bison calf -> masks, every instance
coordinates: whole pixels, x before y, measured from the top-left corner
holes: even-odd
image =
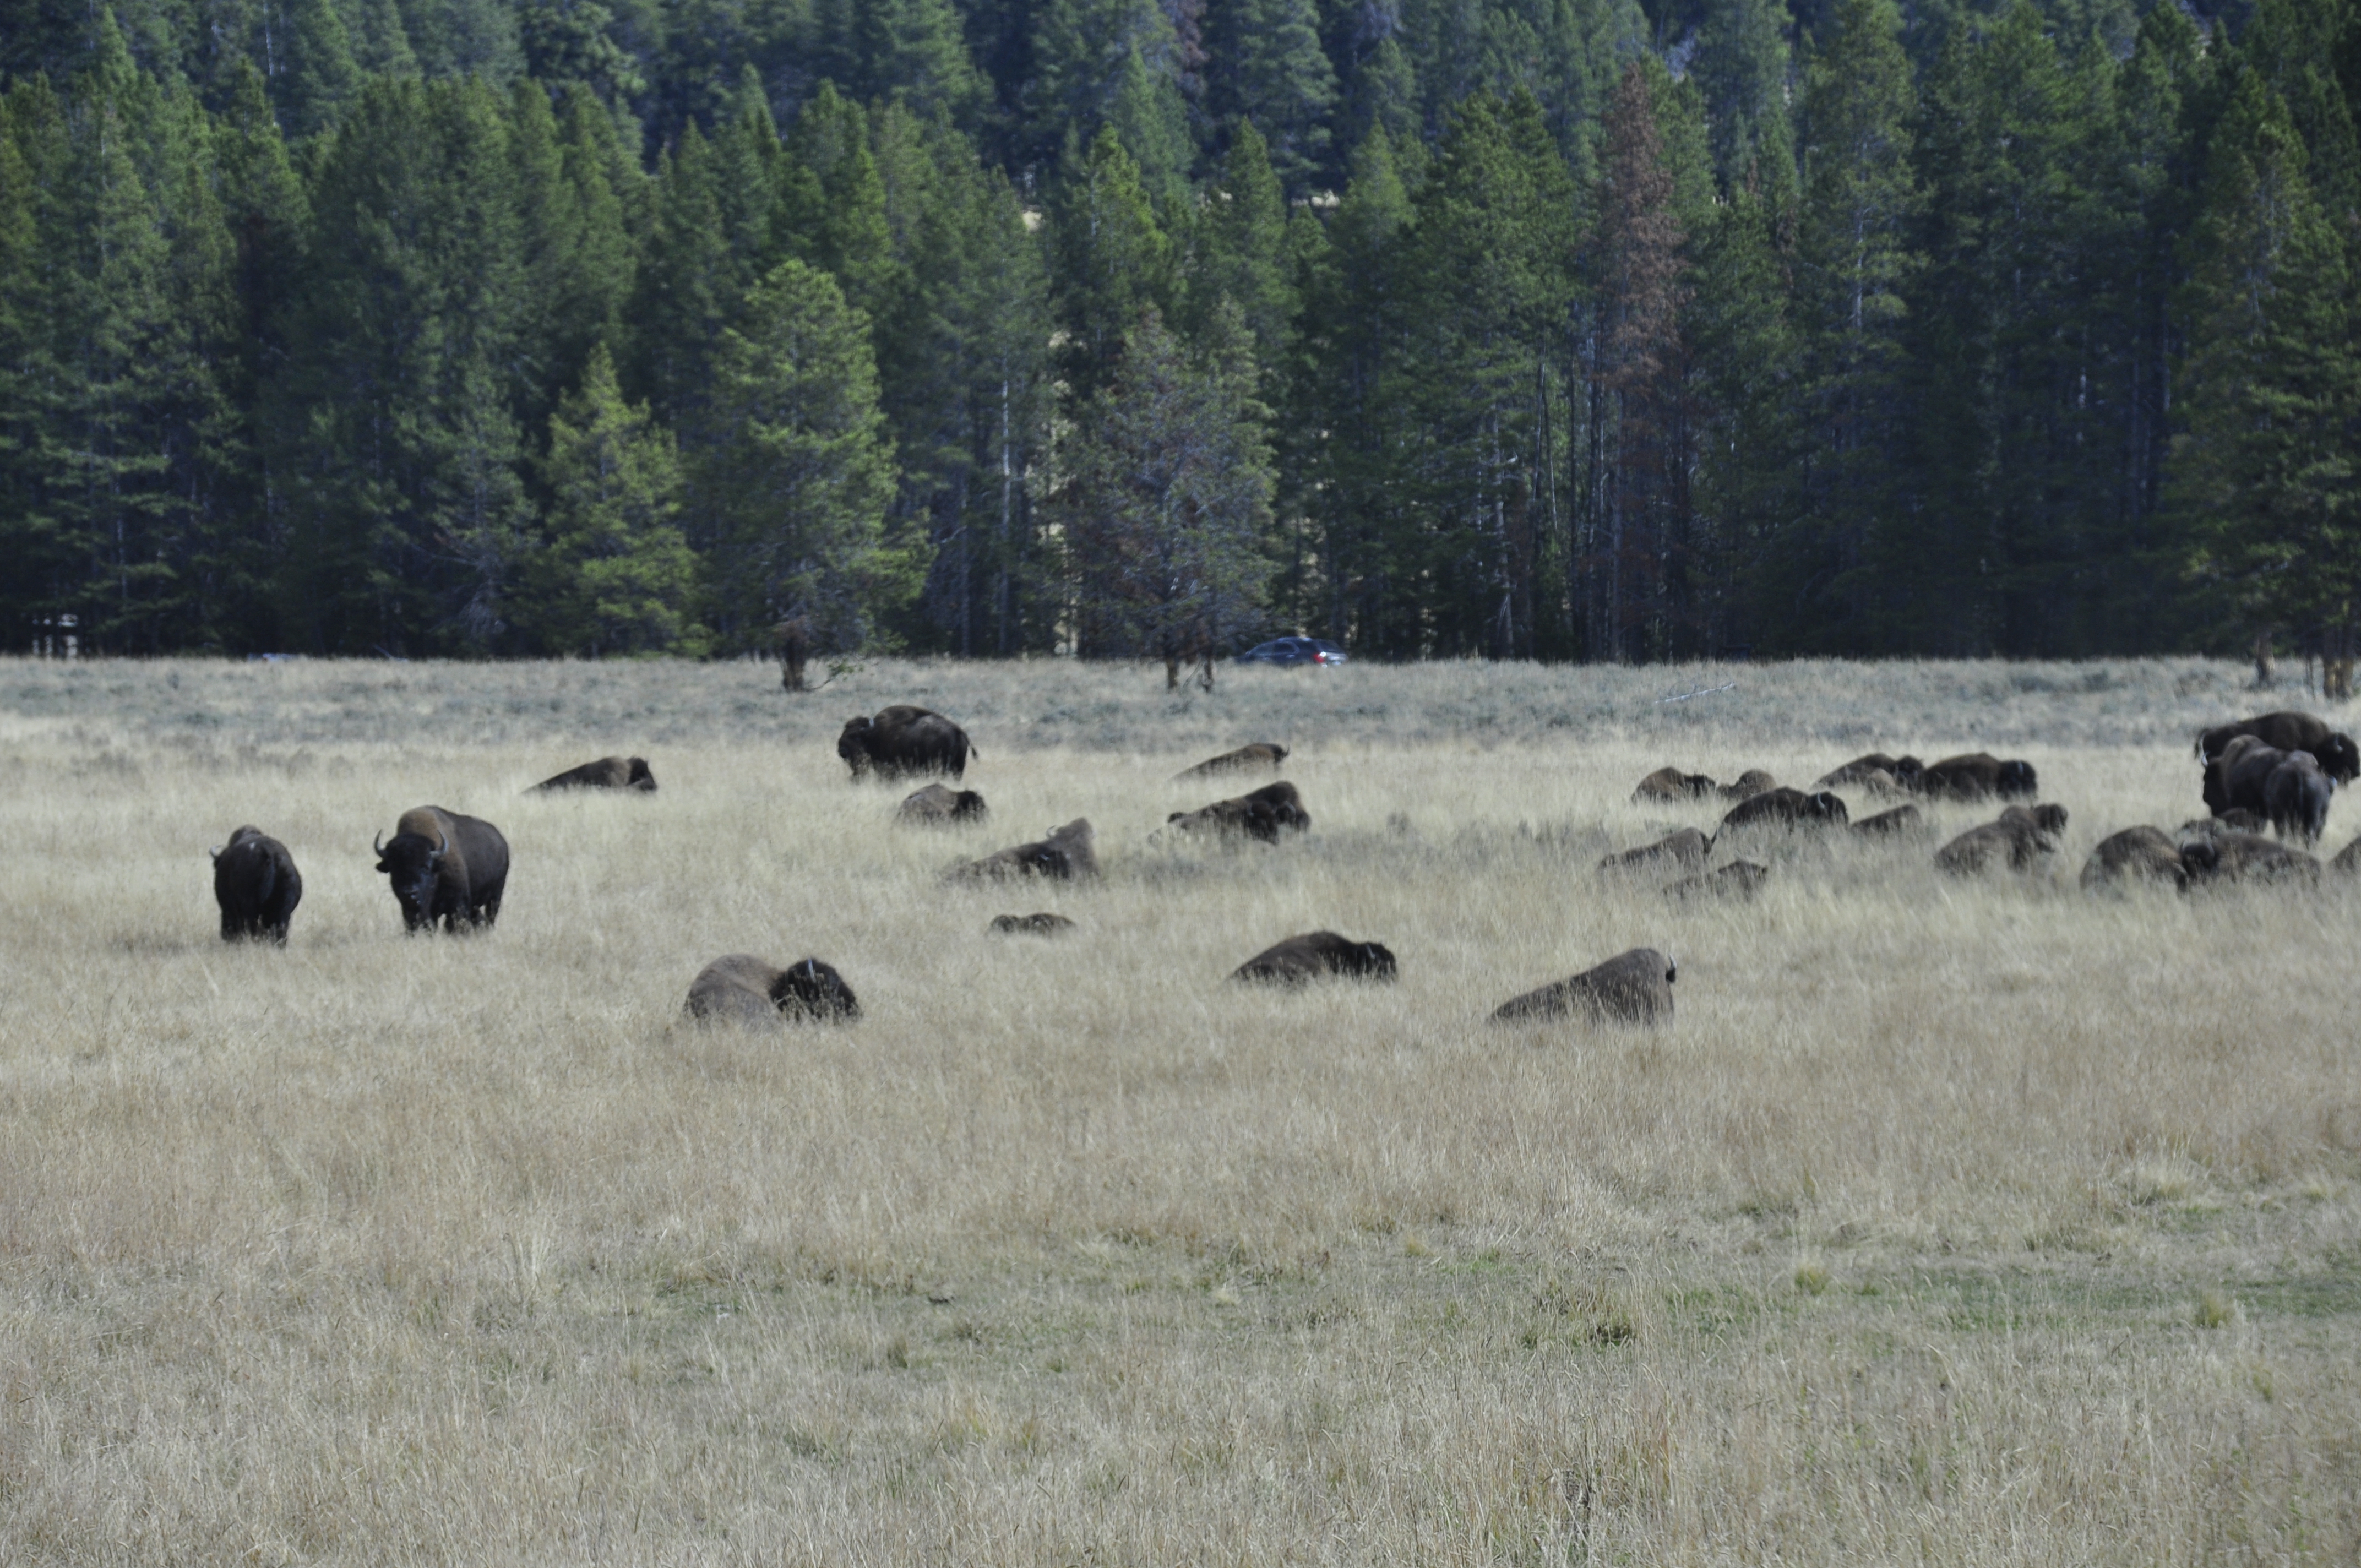
[[[281,946],[286,944],[291,916],[302,899],[302,880],[285,845],[252,826],[240,826],[225,845],[210,850],[223,940],[267,938]]]
[[[846,1021],[860,1017],[860,1007],[854,993],[833,967],[811,957],[780,970],[752,955],[732,954],[710,962],[693,981],[685,1005],[686,1014],[697,1020],[768,1025],[784,1018],[823,1022]]]
[[[575,767],[530,787],[526,793],[542,793],[584,788],[630,789],[651,794],[658,788],[645,758],[609,756]]]
[[[1511,999],[1494,1011],[1492,1021],[1502,1023],[1580,1017],[1595,1022],[1609,1021],[1650,1025],[1671,1018],[1675,967],[1654,948],[1634,948],[1572,977]]]
[[[936,827],[983,820],[989,814],[984,796],[973,790],[954,791],[940,784],[929,784],[904,798],[895,815],[895,822],[901,826]]]
[[[1002,915],[994,917],[989,924],[988,934],[1004,936],[1025,935],[1046,937],[1062,936],[1075,929],[1077,925],[1070,918],[1053,913],[1040,912],[1024,916]]]
[[[1041,877],[1058,881],[1098,875],[1091,825],[1086,818],[1079,818],[1049,833],[1044,839],[1016,846],[952,869],[947,875],[954,881],[987,881],[1018,877]]]
[[[1192,766],[1175,776],[1176,782],[1197,777],[1208,777],[1226,773],[1268,769],[1275,773],[1290,754],[1290,748],[1274,743],[1259,742],[1246,745]]]
[[[1325,975],[1380,981],[1393,981],[1397,971],[1396,958],[1385,946],[1373,941],[1356,942],[1329,930],[1292,936],[1254,956],[1232,973],[1231,980],[1299,984]]]
[[[508,841],[491,823],[434,806],[423,806],[402,813],[391,842],[379,834],[377,871],[388,875],[409,931],[433,930],[438,924],[451,932],[494,926],[500,910],[510,864]]]

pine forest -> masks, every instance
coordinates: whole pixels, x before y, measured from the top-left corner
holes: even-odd
[[[816,651],[1146,658],[1169,675],[1282,630],[1334,638],[1357,655],[1631,662],[1779,655],[2062,657],[2279,646],[2350,660],[2361,593],[2361,16],[2344,0],[0,0],[0,649],[421,657],[738,655],[800,620]]]

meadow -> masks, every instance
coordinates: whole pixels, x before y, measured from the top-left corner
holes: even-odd
[[[0,663],[0,1562],[346,1563],[2347,1563],[2361,1558],[2361,886],[2084,894],[2075,875],[2107,832],[2202,815],[2190,739],[2202,725],[2305,699],[2218,662],[1604,669],[1461,664],[1224,673],[1215,692],[1167,696],[1159,668],[874,661],[795,697],[761,664]],[[1995,808],[1940,806],[1926,841],[1763,840],[1773,878],[1751,904],[1681,904],[1598,859],[1719,812],[1630,802],[1657,765],[1802,784],[1867,749],[2026,756],[2072,819],[2048,872],[1960,883],[1931,869],[1934,847]],[[408,939],[368,846],[404,807],[432,802],[498,822],[515,861],[497,930]],[[894,828],[902,786],[851,784],[832,744],[845,718],[900,700],[937,707],[969,728],[990,821],[940,833]],[[701,965],[730,951],[834,962],[862,998],[858,1024],[752,1032],[685,1025],[680,1002]],[[1172,782],[1188,762],[1253,740],[1285,742],[1313,828],[1279,847],[1173,843],[1163,817],[1257,783]],[[1642,944],[1677,959],[1676,1018],[1663,1029],[1488,1025],[1499,1001]],[[307,883],[286,949],[221,943],[205,850],[247,821],[286,841]],[[1399,981],[1273,992],[1224,978],[1270,941],[1321,927],[1389,945]],[[1088,816],[1105,875],[1074,886],[945,887],[945,866]],[[521,796],[532,782],[609,751],[651,759],[652,796]],[[992,916],[1041,909],[1079,923],[1060,941],[987,937]],[[2361,830],[2361,807],[2337,803],[2323,857]]]

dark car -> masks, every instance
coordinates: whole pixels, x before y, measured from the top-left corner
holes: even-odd
[[[1334,665],[1346,662],[1347,654],[1338,644],[1329,641],[1300,636],[1289,636],[1276,639],[1258,645],[1236,656],[1236,662],[1290,666],[1306,664]]]

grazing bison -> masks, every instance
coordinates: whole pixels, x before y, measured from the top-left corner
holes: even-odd
[[[1741,859],[1719,868],[1712,872],[1687,876],[1669,883],[1664,890],[1667,896],[1684,899],[1707,897],[1745,900],[1752,898],[1770,875],[1768,866]]]
[[[1027,877],[1066,880],[1098,875],[1099,868],[1095,859],[1092,826],[1086,818],[1078,818],[1049,833],[1042,840],[1018,845],[952,869],[946,876],[954,881],[986,881]]]
[[[1396,958],[1385,946],[1373,941],[1353,941],[1334,932],[1323,930],[1290,937],[1256,955],[1231,973],[1235,981],[1300,984],[1326,976],[1380,981],[1396,979]]]
[[[1768,772],[1758,769],[1746,770],[1734,783],[1721,786],[1719,792],[1722,797],[1735,801],[1746,801],[1777,787],[1775,781]]]
[[[1649,802],[1665,803],[1702,798],[1715,793],[1719,787],[1714,780],[1706,775],[1683,773],[1675,767],[1667,765],[1644,777],[1636,787],[1631,797],[1635,803]]]
[[[1854,833],[1866,838],[1881,838],[1916,835],[1927,827],[1923,815],[1916,805],[1903,805],[1873,815],[1851,825]]]
[[[1838,795],[1826,792],[1809,794],[1786,786],[1775,786],[1741,802],[1724,816],[1716,837],[1730,831],[1766,826],[1798,827],[1845,826],[1848,820],[1848,810]]]
[[[1687,870],[1702,866],[1710,852],[1711,841],[1701,832],[1694,828],[1683,828],[1652,844],[1608,856],[1599,861],[1599,870],[1612,872],[1631,872],[1657,868],[1668,862]]]
[[[824,1022],[847,1021],[860,1017],[859,1001],[836,969],[827,963],[810,957],[780,970],[752,955],[733,954],[716,959],[698,973],[688,991],[684,1011],[697,1021],[769,1025],[785,1019]]]
[[[653,794],[658,788],[645,758],[609,756],[575,767],[530,787],[526,794],[586,788],[629,789]]]
[[[2250,881],[2318,883],[2322,867],[2316,858],[2260,836],[2233,832],[2184,845],[2181,855],[2193,883]]]
[[[1813,789],[1827,789],[1857,784],[1877,787],[1876,775],[1883,775],[1887,787],[1913,788],[1924,770],[1924,764],[1916,757],[1905,756],[1897,759],[1883,753],[1870,753],[1835,769],[1814,783]]]
[[[895,823],[905,826],[936,827],[983,820],[989,814],[984,796],[973,790],[953,791],[941,784],[931,784],[904,798],[896,813]]]
[[[1494,1011],[1492,1021],[1505,1023],[1580,1017],[1592,1022],[1612,1021],[1650,1025],[1671,1018],[1675,967],[1654,948],[1633,948],[1577,975],[1511,999]]]
[[[812,628],[807,619],[798,616],[781,620],[773,627],[774,652],[782,668],[783,689],[791,692],[807,691],[806,672],[813,639]]]
[[[1292,784],[1281,780],[1238,797],[1218,802],[1193,812],[1174,812],[1168,817],[1168,825],[1184,832],[1209,832],[1224,836],[1242,835],[1263,842],[1275,842],[1284,832],[1307,830],[1312,819],[1301,805],[1299,792]]]
[[[2143,826],[2125,829],[2103,839],[2092,851],[2081,874],[2080,884],[2086,892],[2112,888],[2135,881],[2151,881],[2185,890],[2189,876],[2180,848],[2158,828]]]
[[[1995,796],[2004,799],[2029,799],[2037,795],[2037,775],[2032,764],[2022,761],[2002,761],[1983,751],[1948,758],[1924,767],[1919,776],[1917,790],[1929,797],[1966,802],[1979,802]]]
[[[1176,781],[1198,777],[1208,777],[1226,773],[1268,769],[1275,773],[1290,753],[1290,748],[1274,743],[1259,742],[1246,745],[1197,764],[1176,775]]]
[[[2351,737],[2332,729],[2325,720],[2306,713],[2281,710],[2208,729],[2198,738],[2196,754],[2207,763],[2216,760],[2235,739],[2252,736],[2277,751],[2303,751],[2312,755],[2328,775],[2338,784],[2349,784],[2361,775],[2361,750]]]
[[[291,916],[302,899],[302,880],[285,845],[252,826],[240,826],[223,846],[211,850],[214,891],[221,916],[221,937],[225,941],[265,938],[285,946]]]
[[[2311,752],[2292,750],[2267,777],[2262,787],[2266,816],[2273,830],[2284,836],[2292,834],[2307,842],[2316,841],[2323,832],[2335,784]]]
[[[1025,935],[1046,937],[1062,936],[1075,929],[1077,925],[1071,919],[1053,913],[1041,912],[1024,916],[1002,915],[994,917],[989,924],[988,934],[1004,936]]]
[[[968,758],[976,752],[961,727],[936,712],[914,706],[897,705],[880,710],[874,717],[848,719],[838,741],[838,755],[848,762],[855,781],[873,773],[886,780],[937,772],[961,779]]]
[[[2057,850],[2056,840],[2029,814],[2020,811],[1963,832],[1938,851],[1934,861],[1938,869],[1952,875],[1971,876],[2001,867],[2020,873],[2033,870]]]
[[[377,871],[388,875],[409,931],[433,930],[439,921],[446,931],[457,932],[477,926],[492,927],[500,912],[510,860],[508,842],[493,824],[436,806],[421,806],[403,813],[390,843],[379,834]]]

